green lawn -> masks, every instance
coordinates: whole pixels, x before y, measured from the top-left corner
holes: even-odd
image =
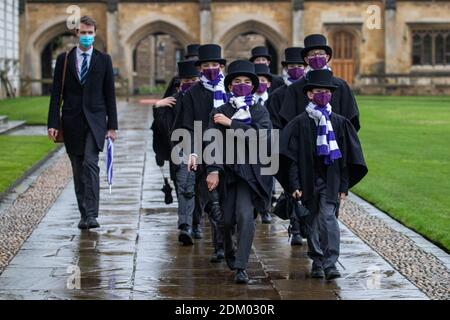
[[[9,99],[0,100],[0,115],[7,115],[10,120],[25,120],[28,125],[46,125],[49,105],[49,96],[45,96],[41,97],[24,97]]]
[[[4,192],[11,184],[19,178],[30,168],[37,162],[45,157],[46,154],[57,146],[45,136],[8,136],[0,135],[0,193]]]
[[[361,183],[354,188],[354,192],[403,223],[437,243],[450,250],[450,97],[382,97],[361,96],[357,97],[360,109],[362,127],[360,135],[369,169],[369,173]]]

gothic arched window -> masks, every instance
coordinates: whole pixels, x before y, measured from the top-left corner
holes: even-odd
[[[438,65],[450,65],[450,30],[436,30],[431,29],[427,30],[414,30],[412,33],[412,65],[427,65],[431,66]]]

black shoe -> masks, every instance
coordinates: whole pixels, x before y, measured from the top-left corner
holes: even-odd
[[[217,263],[218,263],[222,262],[225,258],[224,251],[223,249],[217,249],[213,254],[211,257],[210,262]]]
[[[303,245],[303,240],[300,234],[301,233],[293,233],[290,242],[291,246],[299,246]]]
[[[324,278],[325,275],[322,267],[318,266],[312,266],[311,273],[311,278]]]
[[[183,245],[193,245],[192,233],[191,229],[187,226],[183,226],[180,231],[178,239],[179,242],[183,243]]]
[[[330,280],[338,278],[342,277],[341,276],[340,272],[338,271],[336,267],[332,266],[334,267],[330,267],[326,269],[325,270],[325,276],[326,280]]]
[[[87,217],[86,220],[87,228],[90,229],[99,228],[100,226],[98,222],[95,217]]]
[[[231,254],[229,254],[225,255],[225,259],[226,263],[230,270],[234,271],[236,269],[235,266],[235,254],[233,253]]]
[[[242,269],[237,269],[236,271],[235,278],[235,282],[238,284],[246,284],[249,282],[249,278],[247,273],[246,270]]]
[[[78,227],[79,229],[84,230],[88,228],[88,226],[86,222],[86,218],[82,217],[79,222]]]
[[[274,206],[277,202],[277,197],[274,195],[272,195],[271,200],[271,205]]]
[[[261,213],[261,222],[264,224],[270,224],[272,220],[272,218],[269,212],[267,211],[263,213]]]
[[[196,239],[201,239],[203,238],[203,234],[201,228],[199,226],[195,226],[192,231],[193,235],[193,238]]]

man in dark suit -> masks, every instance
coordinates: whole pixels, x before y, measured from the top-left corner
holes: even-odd
[[[60,98],[65,57],[66,53],[59,55],[56,62],[48,118],[48,138],[55,140],[58,134],[58,130],[63,129],[65,146],[72,165],[76,195],[81,218],[78,228],[82,229],[99,228],[97,220],[99,208],[99,154],[103,149],[106,138],[116,139],[116,132],[118,125],[115,95],[114,78],[111,57],[93,48],[93,43],[95,38],[96,26],[95,20],[84,15],[80,20],[79,28],[77,34],[80,43],[68,53],[67,68],[64,81],[62,115],[62,128],[60,128]]]

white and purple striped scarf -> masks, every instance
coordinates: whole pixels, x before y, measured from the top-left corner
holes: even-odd
[[[200,80],[203,86],[204,87],[208,90],[212,92],[213,92],[213,104],[214,102],[213,108],[217,108],[224,104],[228,101],[228,97],[226,91],[225,92],[224,79],[224,75],[221,71],[220,73],[216,79],[212,81],[208,79],[202,74]]]
[[[232,117],[231,118],[231,119],[239,121],[249,125],[252,123],[250,110],[250,106],[254,105],[255,103],[255,99],[253,95],[243,96],[241,96],[237,97],[232,95],[229,101],[232,106],[236,109],[236,111]]]
[[[329,165],[332,164],[336,160],[342,157],[342,155],[338,146],[330,119],[332,108],[330,104],[327,104],[327,106],[321,108],[311,101],[306,108],[306,112],[307,112],[310,118],[314,119],[317,126],[317,134],[316,147],[318,156],[323,156],[325,165]]]

